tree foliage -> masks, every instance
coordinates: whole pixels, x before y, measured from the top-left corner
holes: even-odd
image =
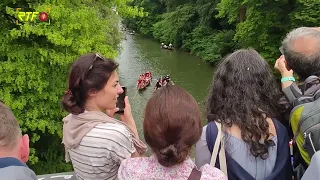
[[[0,7],[2,10],[0,14],[0,72],[1,76],[0,81],[0,94],[1,100],[11,108],[18,119],[23,132],[29,134],[30,138],[31,155],[29,159],[29,165],[35,170],[37,174],[52,173],[72,170],[71,164],[66,164],[64,160],[64,151],[61,143],[62,131],[62,117],[66,114],[60,106],[60,100],[66,88],[66,81],[71,63],[79,56],[85,53],[92,52],[99,52],[105,56],[111,58],[116,58],[119,47],[119,44],[122,37],[119,30],[119,17],[114,9],[121,15],[125,17],[136,17],[144,15],[143,9],[136,6],[127,6],[128,0],[103,0],[97,1],[89,0],[85,1],[81,0],[75,0],[67,1],[61,0],[51,1],[19,0],[13,1],[5,0],[0,3]],[[26,11],[49,12],[50,24],[38,21],[34,22],[20,22],[17,26],[16,21],[17,17],[16,8],[22,8],[21,11]]]
[[[294,28],[302,26],[317,26],[319,21],[320,15],[315,7],[319,7],[320,1],[316,0],[218,0],[154,0],[149,2],[145,9],[151,17],[162,17],[160,18],[141,18],[137,21],[132,19],[126,19],[127,25],[143,34],[146,31],[140,31],[144,24],[153,25],[153,29],[149,28],[148,35],[152,34],[154,38],[166,43],[175,42],[176,47],[190,52],[197,55],[205,60],[214,64],[218,63],[222,57],[231,52],[235,49],[251,47],[258,51],[272,64],[280,54],[278,49],[285,34]],[[138,3],[147,0],[134,0],[135,5],[146,7]],[[150,7],[162,9],[160,12],[150,11]],[[130,23],[135,24],[132,27]]]

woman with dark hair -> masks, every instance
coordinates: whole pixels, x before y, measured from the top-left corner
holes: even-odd
[[[117,174],[121,161],[129,157],[135,157],[140,155],[146,150],[146,146],[139,138],[134,120],[131,113],[131,108],[127,97],[125,97],[125,107],[124,112],[120,117],[122,122],[112,118],[113,114],[120,109],[116,108],[117,98],[123,91],[119,83],[118,75],[116,71],[118,64],[97,54],[91,53],[82,56],[72,65],[69,77],[69,87],[64,96],[62,102],[64,109],[71,113],[63,119],[64,123],[63,128],[63,141],[66,151],[66,159],[67,163],[71,159],[75,174],[78,179],[117,179]]]
[[[148,102],[145,111],[145,115],[143,125],[145,139],[147,143],[152,149],[155,154],[150,157],[142,157],[127,159],[122,162],[119,171],[118,176],[120,180],[185,180],[189,179],[194,180],[198,179],[205,180],[215,180],[226,179],[225,175],[219,170],[208,165],[201,167],[199,172],[194,163],[190,158],[189,155],[191,148],[199,139],[202,132],[200,111],[196,101],[190,94],[180,87],[168,84],[157,91]]]
[[[266,61],[253,49],[239,50],[226,57],[219,65],[215,73],[207,102],[207,116],[209,124],[203,128],[202,136],[196,145],[196,166],[210,163],[212,150],[215,142],[218,131],[216,123],[221,123],[224,138],[221,140],[225,143],[228,175],[228,179],[246,180],[261,179],[290,179],[291,177],[288,134],[286,128],[276,119],[280,114],[281,106],[278,102],[282,95],[279,87]],[[212,166],[218,166],[218,162]]]

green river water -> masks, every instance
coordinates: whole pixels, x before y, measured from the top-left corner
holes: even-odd
[[[139,36],[126,34],[126,39],[121,43],[122,48],[120,54],[116,60],[119,64],[119,69],[118,71],[121,85],[127,87],[127,94],[132,107],[132,112],[141,138],[143,139],[142,127],[143,115],[146,104],[148,100],[153,94],[153,89],[157,79],[167,74],[171,74],[171,78],[175,85],[178,85],[188,91],[197,101],[203,113],[204,111],[204,107],[203,105],[209,90],[214,68],[207,64],[202,60],[186,52],[164,50],[160,48],[160,43],[151,39],[144,38]],[[139,75],[147,70],[151,71],[154,79],[151,86],[147,87],[146,91],[137,92],[135,85]],[[204,114],[201,122],[205,123]],[[177,113],[184,113],[178,110],[177,110]]]

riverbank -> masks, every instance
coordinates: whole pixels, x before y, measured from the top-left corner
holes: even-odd
[[[205,0],[175,1],[171,0],[161,1],[162,2],[137,0],[130,5],[141,7],[148,13],[148,17],[136,18],[126,18],[123,22],[127,27],[132,29],[140,34],[154,38],[160,43],[168,44],[172,43],[176,49],[181,49],[199,57],[200,58],[215,65],[227,54],[231,52],[235,49],[251,47],[258,51],[270,64],[274,64],[275,60],[280,56],[279,48],[281,45],[281,41],[288,31],[299,26],[317,26],[320,19],[320,15],[314,7],[320,7],[320,2],[316,1],[295,1],[297,0],[264,2],[258,3],[249,1],[217,0],[219,1]]]

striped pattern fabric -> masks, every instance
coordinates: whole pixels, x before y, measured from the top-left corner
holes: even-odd
[[[116,180],[118,171],[121,161],[131,156],[136,150],[129,132],[122,125],[109,123],[103,123],[98,125],[85,135],[80,144],[77,148],[70,149],[69,152],[73,167],[78,180]]]

